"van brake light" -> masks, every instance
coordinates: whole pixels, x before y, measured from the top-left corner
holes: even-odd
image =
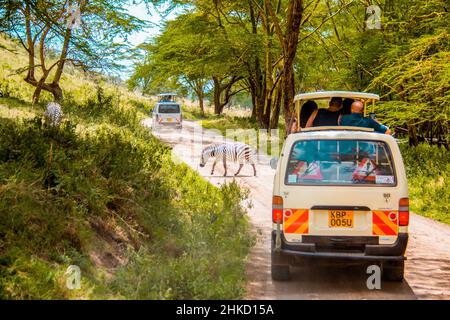
[[[273,196],[272,205],[272,219],[274,223],[282,223],[283,215],[283,198],[279,196]]]
[[[399,226],[408,226],[409,224],[409,198],[401,198],[399,202]]]

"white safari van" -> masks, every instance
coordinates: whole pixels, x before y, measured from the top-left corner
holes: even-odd
[[[182,129],[182,123],[183,119],[181,107],[175,100],[176,95],[172,93],[163,93],[158,96],[158,102],[155,106],[153,110],[152,117],[153,128],[157,129],[164,126],[177,128],[178,129]]]
[[[272,159],[271,165],[276,171],[274,180],[272,217],[273,221],[272,244],[272,279],[277,280],[288,280],[290,276],[290,266],[309,258],[349,259],[370,262],[381,266],[383,277],[387,280],[399,281],[403,280],[405,253],[408,240],[409,206],[407,180],[401,154],[395,139],[391,136],[374,132],[370,129],[355,127],[313,127],[288,136],[283,146],[279,159]],[[357,99],[364,99],[364,103],[373,102],[379,99],[378,95],[350,92],[321,92],[310,94],[303,94],[296,97],[296,105],[300,105],[301,101],[337,97]]]

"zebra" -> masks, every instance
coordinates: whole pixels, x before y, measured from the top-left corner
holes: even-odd
[[[44,115],[51,126],[58,126],[62,123],[61,122],[63,116],[63,113],[59,104],[55,102],[52,102],[48,104]]]
[[[253,148],[248,145],[241,143],[232,143],[228,144],[221,144],[211,145],[203,149],[201,155],[200,167],[204,168],[209,158],[214,158],[214,162],[212,168],[211,175],[213,175],[215,167],[218,161],[221,160],[223,161],[224,171],[225,171],[224,176],[227,176],[227,168],[226,164],[227,160],[240,163],[239,170],[235,173],[235,177],[240,173],[245,161],[251,164],[253,168],[254,174],[256,177],[256,168],[255,164],[256,160],[256,152]]]

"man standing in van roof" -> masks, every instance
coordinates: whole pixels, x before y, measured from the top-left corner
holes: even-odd
[[[343,115],[340,120],[340,126],[348,126],[359,127],[372,128],[377,132],[386,134],[390,135],[391,131],[388,127],[381,124],[375,120],[371,118],[366,118],[363,116],[364,108],[364,104],[360,101],[355,101],[351,106],[351,114],[347,115]]]

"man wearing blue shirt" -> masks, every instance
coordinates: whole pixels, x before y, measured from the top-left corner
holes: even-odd
[[[351,106],[351,115],[343,115],[340,120],[340,126],[349,126],[358,127],[373,128],[377,132],[386,134],[391,135],[391,130],[387,127],[381,124],[375,120],[370,118],[366,118],[363,116],[364,108],[364,104],[360,101],[355,101]]]

